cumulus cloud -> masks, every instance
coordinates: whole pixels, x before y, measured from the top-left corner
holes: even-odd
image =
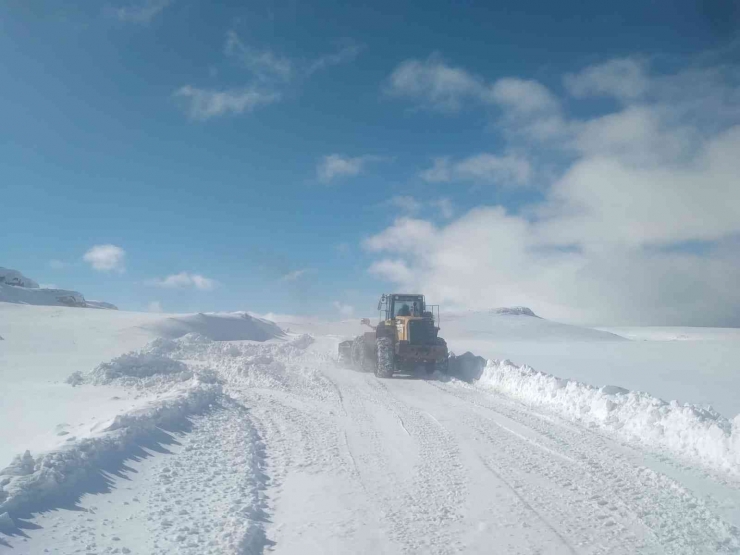
[[[461,68],[450,66],[437,56],[432,56],[422,61],[413,59],[402,62],[391,74],[384,91],[391,96],[411,98],[422,101],[429,107],[437,110],[450,112],[460,110],[464,101],[485,99],[489,93],[482,79]]]
[[[89,249],[83,256],[83,260],[91,265],[92,268],[98,271],[108,272],[112,271],[123,272],[125,269],[124,263],[126,252],[120,247],[110,244],[96,245]]]
[[[150,312],[157,313],[161,313],[163,312],[163,308],[160,301],[151,301],[147,306],[147,311]]]
[[[564,77],[564,83],[570,94],[578,98],[589,96],[611,96],[619,99],[628,100],[637,99],[646,93],[650,85],[645,61],[632,58],[613,59],[603,63],[590,66],[575,74],[569,74]]]
[[[144,24],[148,24],[159,14],[172,3],[172,0],[143,0],[145,1],[113,9],[114,14],[120,21]]]
[[[351,317],[354,313],[354,307],[350,305],[345,304],[338,301],[333,301],[333,305],[337,311],[339,311],[340,315],[344,317]]]
[[[173,289],[192,288],[205,291],[214,289],[219,284],[216,280],[197,274],[193,274],[186,272],[182,272],[167,276],[164,278],[151,280],[147,283],[160,287]]]
[[[386,94],[390,96],[409,99],[419,102],[424,107],[443,112],[456,112],[466,104],[491,105],[515,110],[522,113],[535,113],[557,109],[559,103],[553,94],[539,82],[515,78],[503,78],[491,83],[480,76],[459,67],[452,66],[435,54],[424,60],[409,59],[398,65],[391,74],[384,88]]]
[[[537,81],[514,78],[502,78],[495,82],[490,89],[489,97],[491,101],[503,106],[525,114],[549,112],[557,109],[559,104],[554,95],[544,86]]]
[[[332,154],[323,157],[318,163],[316,168],[317,178],[324,183],[329,183],[339,178],[354,177],[360,174],[368,162],[379,160],[379,157],[366,155],[357,157],[346,157],[339,154]]]
[[[740,325],[740,196],[737,178],[740,168],[740,90],[736,72],[728,77],[723,69],[694,68],[669,75],[651,75],[643,61],[622,59],[591,67],[564,78],[567,93],[579,97],[608,95],[621,100],[617,107],[587,118],[568,117],[557,97],[532,94],[526,102],[517,102],[518,95],[495,84],[487,90],[501,109],[499,129],[505,142],[523,155],[542,182],[542,197],[515,213],[498,206],[480,206],[441,226],[423,218],[403,217],[362,244],[375,258],[368,271],[405,289],[421,290],[448,306],[480,308],[502,305],[527,305],[546,316],[590,323]],[[492,158],[471,155],[463,165],[449,157],[438,158],[422,175],[430,183],[495,176],[501,156],[491,152]],[[479,78],[464,90],[482,90]],[[533,167],[546,156],[551,168]]]
[[[270,91],[265,91],[250,87],[241,89],[218,90],[201,89],[188,85],[182,87],[175,92],[174,97],[184,99],[186,112],[191,119],[201,121],[228,114],[240,114],[253,111],[257,107],[277,102],[281,96],[278,92]]]

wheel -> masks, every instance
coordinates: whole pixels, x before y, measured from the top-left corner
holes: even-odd
[[[392,340],[387,337],[381,337],[376,340],[377,356],[375,371],[375,375],[380,378],[388,378],[392,377],[394,370],[394,352]]]
[[[363,340],[362,336],[357,336],[354,340],[352,344],[351,351],[351,366],[361,371],[364,357],[364,349]]]
[[[428,362],[424,364],[424,368],[427,375],[430,375],[434,373],[437,368],[437,366],[435,362]]]
[[[449,366],[449,358],[447,357],[442,360],[435,363],[435,370],[443,374],[448,374]]]

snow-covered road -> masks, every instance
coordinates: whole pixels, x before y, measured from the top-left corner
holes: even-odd
[[[261,345],[190,340],[158,344],[155,354],[179,360],[224,388],[219,401],[189,417],[186,426],[149,439],[125,464],[105,473],[107,488],[80,490],[77,502],[23,521],[16,535],[0,537],[11,553],[269,553],[541,553],[545,554],[646,553],[740,553],[740,534],[736,527],[740,502],[740,485],[734,480],[686,466],[669,457],[659,457],[593,429],[463,382],[398,376],[388,381],[338,366],[330,357],[337,339],[320,338],[313,344],[300,338],[287,343]],[[163,390],[167,381],[157,376],[147,387]],[[152,365],[152,357],[139,359]]]
[[[336,395],[324,400],[276,391],[253,391],[246,394],[256,422],[268,446],[268,462],[275,481],[270,495],[272,524],[267,531],[278,553],[330,552],[437,553],[561,553],[705,553],[734,552],[739,548],[737,532],[675,481],[636,462],[641,455],[598,434],[463,384],[400,377],[382,382],[373,376],[326,365],[320,371],[333,384]]]

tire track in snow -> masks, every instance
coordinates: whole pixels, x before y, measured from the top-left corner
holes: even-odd
[[[402,544],[405,552],[414,553],[434,553],[443,554],[461,552],[463,546],[451,525],[462,518],[461,507],[466,495],[467,477],[460,459],[458,446],[454,437],[438,420],[428,413],[417,410],[396,397],[383,382],[369,376],[364,380],[375,394],[375,400],[403,421],[410,438],[418,442],[419,456],[414,471],[414,478],[411,484],[402,484],[401,502],[392,509],[387,518],[397,541]]]
[[[634,464],[610,444],[607,438],[562,420],[555,426],[515,401],[488,392],[484,393],[460,384],[429,384],[433,387],[491,414],[494,419],[481,417],[480,410],[470,416],[469,424],[491,440],[508,446],[509,461],[497,467],[508,471],[519,466],[528,474],[543,476],[570,490],[581,506],[593,515],[592,523],[610,524],[605,531],[605,537],[613,536],[615,531],[631,530],[639,534],[616,535],[623,543],[629,536],[638,552],[689,554],[740,553],[740,536],[737,529],[710,511],[704,503],[672,479],[645,467]],[[516,442],[530,445],[532,440],[522,440],[519,434],[501,434],[507,429],[498,425],[499,416],[524,427],[550,444],[553,450],[567,453],[568,459],[558,458],[558,462],[535,456],[535,452],[515,446]],[[527,476],[517,476],[513,471],[508,479],[518,478],[526,488]],[[566,476],[577,476],[578,480],[570,480]],[[531,497],[538,497],[537,492],[530,492]],[[640,544],[640,536],[648,543]]]
[[[496,477],[500,481],[505,484],[509,490],[520,502],[526,509],[532,513],[562,542],[563,546],[567,548],[569,552],[575,555],[579,554],[561,533],[546,520],[543,515],[538,511],[509,483],[505,480],[503,476],[499,473],[487,462],[485,458],[479,455],[480,460],[484,467]]]

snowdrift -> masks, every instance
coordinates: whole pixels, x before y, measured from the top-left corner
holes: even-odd
[[[215,341],[230,341],[241,340],[262,341],[284,336],[283,332],[277,325],[272,322],[254,317],[245,312],[235,312],[231,313],[202,313],[173,317],[144,326],[164,338],[175,339],[193,333]]]
[[[536,371],[527,366],[518,366],[507,360],[489,360],[477,382],[477,386],[513,397],[531,405],[549,408],[568,418],[609,430],[630,441],[636,441],[650,448],[667,449],[680,456],[690,459],[708,467],[740,475],[740,414],[731,421],[711,408],[675,401],[668,402],[643,392],[631,391],[615,386],[598,387]]]

